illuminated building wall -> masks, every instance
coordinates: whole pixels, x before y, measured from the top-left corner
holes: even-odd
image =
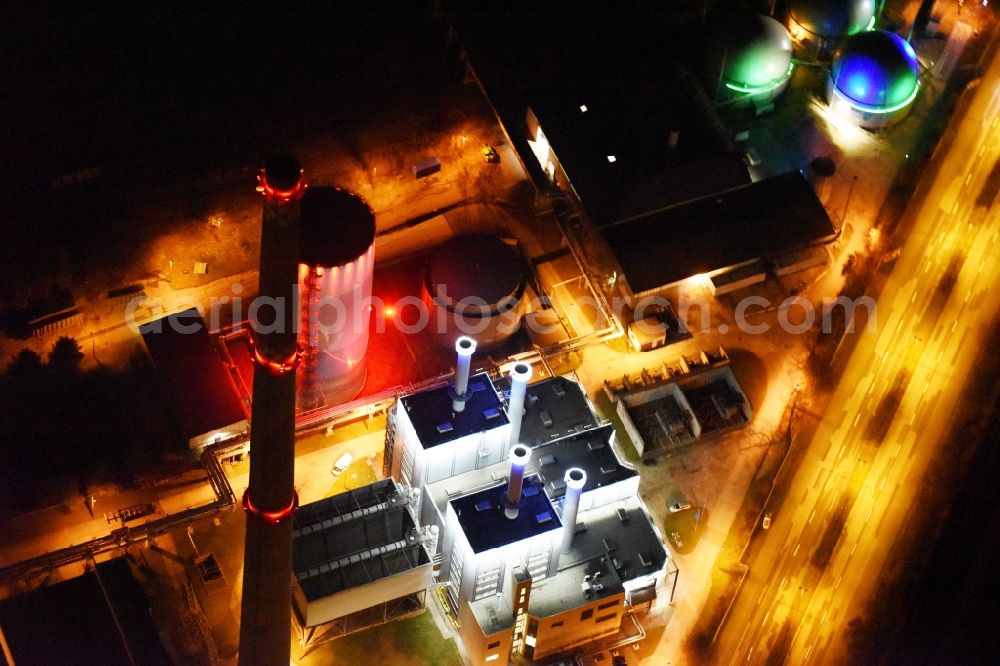
[[[300,308],[299,340],[305,351],[304,363],[299,376],[299,408],[306,409],[347,401],[354,398],[363,389],[366,377],[365,356],[368,342],[374,255],[375,217],[369,205],[359,196],[342,189],[329,187],[315,187],[307,190],[302,202],[302,232],[299,270]]]
[[[898,121],[906,115],[919,90],[918,72],[919,67],[915,52],[909,43],[898,35],[885,31],[873,31],[856,34],[847,39],[835,54],[828,85],[828,98],[832,111],[849,118],[864,128],[885,127]]]

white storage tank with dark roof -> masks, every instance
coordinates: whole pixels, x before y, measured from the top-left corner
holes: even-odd
[[[788,29],[793,39],[800,43],[825,51],[832,50],[839,40],[847,36],[866,30],[870,30],[874,25],[876,5],[875,0],[790,0],[788,15]]]
[[[325,404],[334,404],[353,399],[363,388],[366,378],[365,356],[369,333],[369,317],[374,261],[375,217],[367,202],[353,192],[333,187],[310,187],[301,201],[299,276],[300,298],[300,344],[307,350],[299,374],[299,406],[306,409]]]
[[[476,233],[455,236],[437,247],[431,254],[423,282],[423,299],[429,311],[429,327],[432,333],[443,345],[452,346],[460,335],[468,335],[475,339],[480,350],[488,350],[501,344],[518,329],[523,313],[523,304],[526,282],[522,261],[516,250],[495,235]]]

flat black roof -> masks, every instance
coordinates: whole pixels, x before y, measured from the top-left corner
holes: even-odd
[[[525,412],[522,418],[520,442],[533,448],[570,434],[593,428],[598,423],[590,407],[588,399],[578,382],[564,377],[555,376],[530,384],[527,388],[525,404]],[[505,375],[495,382],[496,389],[509,399],[510,383],[510,375]]]
[[[698,274],[708,273],[758,258],[777,255],[812,244],[833,240],[836,230],[815,192],[800,172],[794,171],[666,209],[655,214],[602,229],[602,234],[621,266],[631,290],[636,293],[654,290]]]
[[[549,142],[594,223],[601,226],[734,185],[750,182],[747,172],[694,76],[677,63],[697,60],[698,24],[682,25],[674,13],[637,0],[624,0],[613,7],[564,1],[544,3],[516,0],[495,6],[455,1],[446,3],[470,63],[524,161],[539,185],[548,182],[527,142],[526,110],[532,108]],[[678,131],[676,147],[669,147],[670,131]]]
[[[195,307],[148,323],[140,327],[140,332],[161,380],[161,385],[174,414],[183,438],[188,439],[243,421],[246,416],[222,361],[214,348],[203,319]]]
[[[294,574],[305,597],[311,601],[354,587],[372,582],[429,563],[429,558],[422,544],[415,536],[415,524],[407,508],[408,501],[399,494],[392,479],[387,479],[302,506],[296,513],[293,523],[292,557]],[[384,548],[405,540],[405,547]]]
[[[546,617],[588,602],[581,587],[585,575],[594,575],[594,562],[601,562],[603,575],[599,581],[605,588],[604,593],[616,593],[622,589],[622,582],[633,580],[661,570],[669,555],[637,497],[632,498],[580,513],[571,550],[560,558],[560,574],[538,582],[533,588],[529,603],[529,613],[536,617]]]
[[[487,373],[479,373],[469,377],[468,390],[472,392],[462,412],[453,412],[449,385],[436,387],[406,396],[400,399],[425,450],[467,435],[492,429],[509,422],[498,395]]]
[[[550,498],[556,500],[565,494],[564,474],[566,470],[576,467],[583,469],[586,474],[585,492],[639,475],[633,468],[623,466],[615,454],[610,443],[614,430],[613,425],[609,424],[597,428],[569,436],[546,445],[535,447],[532,451],[532,460]]]
[[[507,483],[502,484],[452,500],[449,502],[456,513],[460,525],[473,551],[479,553],[561,528],[560,519],[544,491],[541,480],[534,474],[524,477],[518,515],[515,519],[508,519],[504,512],[503,501],[507,491]]]
[[[97,565],[97,573],[90,571],[79,577],[33,590],[0,602],[0,624],[14,660],[20,666],[59,664],[125,664],[130,662],[129,652],[136,663],[167,666],[172,663],[160,641],[156,628],[150,616],[148,600],[123,556]],[[122,640],[123,633],[128,650]]]
[[[752,182],[740,154],[729,150],[708,122],[689,88],[697,85],[693,80],[686,85],[661,74],[665,88],[663,100],[617,98],[617,93],[605,92],[588,101],[581,94],[565,91],[556,99],[553,90],[533,95],[529,102],[547,139],[593,223],[599,227],[653,212],[674,204]],[[668,145],[670,130],[677,130],[678,144],[672,150]],[[587,107],[586,113],[580,110],[581,103]]]
[[[307,188],[301,202],[300,239],[300,262],[310,265],[328,267],[338,266],[353,260],[366,252],[375,240],[375,217],[368,203],[358,195],[340,188],[317,186]]]

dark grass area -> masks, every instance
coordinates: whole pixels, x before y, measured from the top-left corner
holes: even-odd
[[[378,1],[304,5],[283,1],[234,9],[223,5],[108,5],[89,1],[68,6],[55,2],[19,3],[0,9],[0,37],[9,56],[0,63],[6,103],[0,106],[0,230],[4,236],[0,301],[23,304],[36,284],[61,278],[63,284],[91,276],[95,270],[121,270],[142,256],[150,241],[205,213],[202,199],[252,180],[256,165],[275,150],[304,145],[309,138],[336,136],[349,144],[377,113],[388,111],[405,116],[415,135],[441,127],[441,106],[463,95],[462,68],[427,0]],[[100,175],[85,182],[53,189],[54,178],[97,167]],[[178,215],[135,215],[136,209],[161,204],[181,208]],[[361,148],[347,146],[348,156],[361,160]]]
[[[415,666],[458,666],[463,663],[453,640],[442,638],[441,634],[429,612],[423,612],[413,617],[400,620],[341,638],[335,641],[320,645],[308,651],[298,662],[304,665],[319,666],[333,663],[354,664],[411,664]],[[427,603],[436,603],[429,598]]]
[[[15,513],[59,502],[67,492],[83,492],[90,484],[111,483],[126,487],[137,478],[154,470],[163,471],[164,456],[184,451],[163,409],[155,373],[144,353],[136,353],[127,368],[115,372],[102,367],[81,373],[77,366],[63,367],[49,357],[46,363],[31,353],[21,353],[0,378],[0,412],[5,418],[0,434],[0,513]]]

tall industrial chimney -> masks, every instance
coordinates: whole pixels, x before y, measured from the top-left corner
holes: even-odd
[[[463,411],[468,397],[468,382],[470,370],[471,357],[476,349],[476,341],[467,336],[462,336],[457,339],[455,347],[457,354],[457,359],[455,383],[452,391],[453,409],[456,413]]]
[[[271,307],[259,306],[250,322],[255,360],[251,422],[251,457],[248,487],[243,497],[246,525],[239,654],[240,665],[290,663],[291,581],[291,520],[299,503],[294,487],[294,445],[296,369],[301,358],[294,322],[298,272],[300,202],[306,186],[299,162],[289,154],[270,158],[258,177],[258,190],[264,196],[259,291],[261,299],[270,299]]]
[[[511,449],[509,457],[511,465],[504,505],[505,516],[512,520],[518,517],[518,506],[521,496],[524,472],[525,467],[530,458],[530,449],[526,446],[518,444]]]
[[[586,482],[586,472],[579,468],[570,468],[565,472],[564,479],[566,488],[561,519],[563,526],[563,539],[561,552],[566,553],[571,549],[576,527],[577,517],[582,490]]]
[[[511,427],[508,449],[520,443],[520,433],[527,385],[532,375],[532,369],[529,363],[523,362],[517,362],[512,367],[510,373],[511,382],[510,397],[508,401],[507,414]]]

